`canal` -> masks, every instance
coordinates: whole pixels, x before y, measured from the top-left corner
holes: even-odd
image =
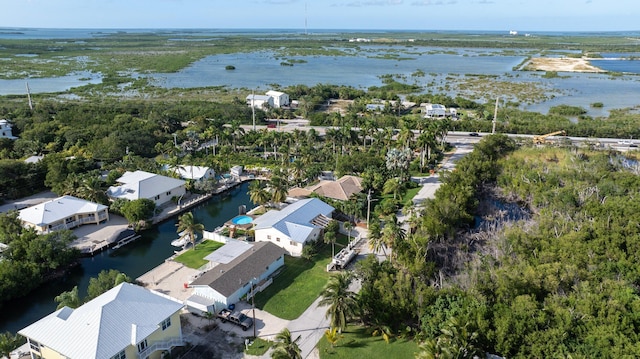
[[[109,249],[89,258],[82,258],[79,266],[64,278],[47,283],[23,298],[5,303],[0,314],[0,333],[8,330],[14,333],[56,310],[57,304],[53,298],[62,292],[70,290],[78,284],[81,299],[85,297],[90,277],[96,277],[101,270],[115,269],[128,275],[134,280],[151,269],[162,263],[165,259],[171,256],[176,248],[170,245],[171,241],[177,238],[176,226],[177,217],[163,222],[152,229],[143,232],[141,238],[116,250]],[[224,193],[215,196],[206,202],[192,209],[196,221],[205,225],[205,229],[211,231],[238,214],[239,206],[246,205],[247,209],[254,208],[247,193],[249,181],[239,186]]]

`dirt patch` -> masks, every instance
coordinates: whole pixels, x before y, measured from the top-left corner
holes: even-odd
[[[319,106],[319,112],[332,113],[338,112],[342,115],[346,115],[347,111],[349,105],[353,104],[353,100],[348,100],[332,99]]]
[[[216,320],[209,321],[209,320],[186,313],[181,316],[183,336],[188,345],[183,348],[176,349],[174,352],[175,356],[184,359],[239,359],[244,358],[244,338],[229,333],[219,328]]]
[[[569,72],[582,72],[601,73],[606,71],[594,66],[589,63],[588,59],[584,58],[572,58],[562,57],[560,58],[533,58],[525,65],[524,69],[531,71],[546,71]]]

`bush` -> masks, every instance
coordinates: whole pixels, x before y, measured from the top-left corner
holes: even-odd
[[[225,66],[225,69],[228,70],[234,70],[236,69],[235,66],[231,65],[229,65]]]
[[[591,103],[590,106],[594,108],[601,108],[603,107],[603,103],[601,102],[594,102],[596,103]]]

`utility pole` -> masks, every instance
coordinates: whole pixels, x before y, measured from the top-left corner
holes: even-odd
[[[28,99],[28,104],[31,111],[33,111],[33,105],[31,97],[30,90],[28,83],[27,81],[26,84],[26,88]]]
[[[499,97],[497,97],[494,110],[494,117],[492,123],[492,134],[496,134],[495,133],[497,118],[498,107],[499,101]]]
[[[256,131],[255,112],[255,109],[254,104],[255,94],[253,90],[252,91],[252,96],[251,103],[252,113],[253,127],[253,131]]]
[[[253,333],[254,341],[257,336],[256,332],[256,328],[255,309],[255,284],[256,278],[254,277],[252,281],[252,302],[253,322]]]

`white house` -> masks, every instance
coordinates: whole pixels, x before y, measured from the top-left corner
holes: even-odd
[[[186,180],[204,181],[215,178],[215,171],[209,167],[203,166],[187,166],[181,166],[173,170],[181,177]]]
[[[425,109],[425,117],[445,117],[447,114],[446,108],[444,105],[436,104],[426,104]]]
[[[163,351],[169,351],[174,347],[184,345],[181,328],[180,313],[184,304],[169,297],[129,283],[123,283],[75,309],[64,307],[54,312],[21,330],[17,333],[27,338],[30,350],[31,358],[89,358],[104,359],[141,358],[160,359]]]
[[[247,248],[242,248],[239,254],[229,261],[223,261],[194,280],[190,285],[193,289],[192,296],[185,301],[186,306],[198,308],[204,303],[205,307],[201,310],[216,312],[238,302],[244,296],[250,292],[252,285],[256,287],[269,280],[271,275],[284,265],[285,250],[269,242],[259,242]]]
[[[273,97],[266,95],[259,95],[251,94],[246,97],[246,101],[247,105],[251,107],[252,106],[256,108],[261,108],[259,109],[270,107],[274,107],[274,101]]]
[[[135,200],[145,198],[154,201],[156,205],[160,205],[169,201],[174,197],[178,198],[186,194],[185,181],[169,177],[138,170],[134,172],[125,171],[125,174],[116,180],[120,185],[116,186],[112,186],[107,190],[107,194],[110,198],[115,199],[121,198],[129,200]]]
[[[284,106],[288,106],[290,103],[289,95],[285,93],[273,90],[271,90],[266,92],[266,95],[272,97],[273,101],[273,105],[275,108],[279,108]]]
[[[322,231],[330,221],[334,210],[333,207],[316,198],[310,198],[301,200],[287,206],[281,210],[271,210],[254,220],[254,230],[256,243],[264,241],[271,242],[286,250],[291,256],[301,256],[304,245],[308,242],[314,241],[319,239]]]
[[[0,138],[17,139],[17,137],[12,135],[12,127],[8,120],[4,119],[0,119]]]
[[[63,196],[61,197],[26,208],[19,211],[19,218],[25,227],[31,227],[40,233],[48,233],[52,231],[64,229],[71,229],[84,224],[97,224],[109,220],[108,206],[91,202],[71,196]]]

